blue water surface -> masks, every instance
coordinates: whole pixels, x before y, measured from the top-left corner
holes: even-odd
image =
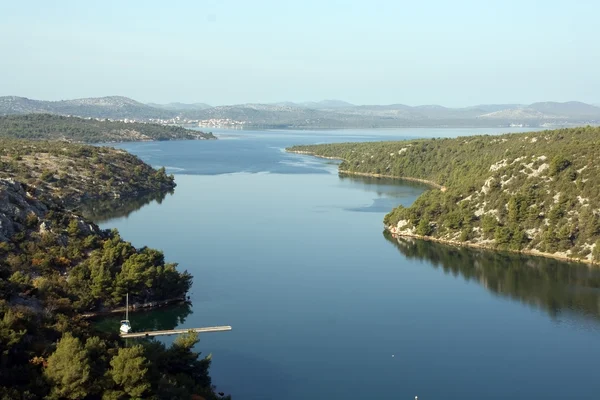
[[[504,261],[453,253],[451,249],[428,244],[416,252],[382,236],[384,214],[399,204],[409,205],[427,188],[418,184],[386,180],[338,177],[336,162],[283,152],[285,147],[295,144],[383,140],[417,137],[444,137],[480,133],[497,133],[501,130],[412,130],[302,132],[217,131],[220,140],[137,143],[119,145],[157,167],[163,166],[176,175],[177,189],[160,203],[153,202],[127,216],[102,222],[102,228],[118,228],[123,237],[137,246],[147,245],[163,250],[168,261],[177,262],[194,275],[191,313],[169,318],[157,311],[156,320],[165,320],[163,328],[232,325],[232,332],[203,334],[197,350],[214,355],[211,374],[218,389],[232,394],[235,400],[376,399],[491,399],[596,399],[600,397],[597,363],[600,358],[600,334],[596,292],[581,298],[575,281],[566,282],[563,274],[531,274],[532,268],[577,272],[577,277],[589,273],[564,263],[526,259],[512,260],[511,274],[503,274]]]

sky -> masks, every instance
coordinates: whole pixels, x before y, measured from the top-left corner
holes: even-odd
[[[300,0],[267,0],[79,1],[0,0],[0,94],[50,100],[121,95],[145,102],[204,102],[212,105],[338,99],[357,104],[439,104],[452,107],[489,103],[522,103],[575,100],[600,104],[600,22],[600,0],[504,0],[500,1],[464,0]]]

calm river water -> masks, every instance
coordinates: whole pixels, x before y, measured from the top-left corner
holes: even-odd
[[[166,197],[99,209],[94,218],[105,228],[116,228],[137,247],[145,245],[163,250],[168,261],[177,262],[194,275],[191,307],[178,307],[131,315],[133,329],[165,329],[232,324],[233,332],[203,334],[197,350],[213,355],[212,377],[219,390],[232,394],[235,400],[376,399],[492,399],[599,399],[600,383],[597,366],[600,361],[600,272],[586,267],[542,259],[451,248],[426,242],[397,241],[383,234],[382,216],[398,204],[410,205],[426,186],[397,181],[338,177],[335,162],[285,153],[282,149],[293,144],[451,136],[496,132],[500,130],[409,129],[405,130],[318,132],[274,132],[220,131],[218,141],[134,143],[119,145],[155,166],[163,166],[176,175],[177,189]]]

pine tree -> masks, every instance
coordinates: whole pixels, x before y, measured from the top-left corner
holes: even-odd
[[[45,371],[45,375],[53,385],[50,397],[55,398],[80,399],[85,397],[89,393],[90,379],[90,367],[87,353],[83,347],[79,339],[74,337],[67,332],[58,343],[56,350],[48,359],[48,366]]]
[[[150,389],[150,384],[147,379],[147,360],[144,355],[144,349],[140,344],[130,348],[120,348],[117,355],[110,360],[111,369],[109,373],[116,385],[122,389],[125,393],[134,398],[141,398],[146,391]]]

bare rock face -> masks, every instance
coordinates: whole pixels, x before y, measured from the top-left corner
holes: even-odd
[[[51,207],[57,205],[45,200],[39,200],[35,194],[34,189],[10,178],[4,179],[0,179],[0,241],[9,241],[11,237],[17,233],[27,230],[37,231],[41,234],[52,232],[53,225],[51,221],[44,219]],[[81,232],[85,234],[99,233],[100,229],[95,225],[77,215],[71,214],[70,217],[76,219]],[[62,213],[69,213],[63,210]]]
[[[100,233],[100,229],[94,224],[93,224],[78,216],[74,216],[77,220],[79,230],[85,235],[95,234],[99,234]]]
[[[30,195],[22,184],[12,179],[0,179],[0,241],[7,241],[11,236],[25,228],[27,217],[32,214],[39,218],[43,217],[48,210],[48,206]]]
[[[39,233],[43,235],[44,234],[51,232],[50,223],[45,221],[41,223],[39,229]]]

